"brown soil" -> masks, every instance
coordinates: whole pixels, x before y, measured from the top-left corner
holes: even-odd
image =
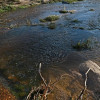
[[[16,100],[15,96],[12,95],[9,90],[5,88],[1,83],[0,85],[0,100]]]

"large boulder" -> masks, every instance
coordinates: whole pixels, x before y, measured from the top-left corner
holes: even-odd
[[[88,78],[87,83],[88,88],[92,89],[94,92],[95,93],[98,95],[98,93],[100,97],[100,67],[94,62],[90,60],[87,61],[83,62],[85,63],[80,64],[79,69],[79,70],[83,77],[84,78],[86,72],[90,67],[90,70],[88,74]]]

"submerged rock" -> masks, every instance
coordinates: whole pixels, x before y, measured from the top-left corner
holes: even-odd
[[[72,14],[76,12],[76,10],[67,10],[69,11],[67,12]]]

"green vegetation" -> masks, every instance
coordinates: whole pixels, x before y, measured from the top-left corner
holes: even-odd
[[[40,19],[40,22],[48,22],[55,21],[59,19],[59,16],[55,15],[50,15],[52,16],[49,16],[43,19]]]
[[[0,13],[6,12],[4,10],[0,8]]]
[[[54,23],[50,23],[48,26],[49,29],[55,29],[56,28],[56,24]]]
[[[1,6],[0,9],[0,13],[6,12],[9,11],[16,10],[16,7],[13,7],[9,5],[5,6]]]
[[[63,0],[50,0],[49,3],[61,2]]]
[[[11,11],[15,10],[19,8],[20,9],[28,8],[30,5],[23,5],[16,7],[11,5],[7,5],[5,6],[1,6],[0,9],[0,13]]]
[[[89,39],[85,41],[80,41],[76,44],[71,46],[74,47],[72,48],[79,50],[90,49],[91,47],[90,48],[91,41]]]
[[[72,22],[77,23],[81,22],[77,19],[74,20],[72,20]]]
[[[4,5],[0,6],[0,13],[2,13],[15,10],[18,9],[24,9],[29,7],[33,7],[37,5],[36,4],[26,5],[21,5],[16,7],[15,5],[14,7],[12,3],[12,5],[8,4],[10,5]]]
[[[77,0],[62,0],[65,2],[70,3],[77,2]]]
[[[99,43],[95,37],[92,37],[84,41],[80,41],[74,45],[72,45],[73,48],[79,50],[81,50],[92,49],[99,46]]]
[[[45,3],[50,3],[61,2],[70,3],[68,4],[79,1],[84,1],[82,0],[62,0],[64,1],[60,0],[51,0],[48,2]]]
[[[79,29],[84,30],[84,27],[79,27]]]
[[[32,26],[32,23],[30,19],[27,19],[26,22],[27,27],[28,26]]]
[[[13,86],[12,93],[12,94],[16,96],[18,100],[19,98],[24,99],[27,95],[27,90],[26,92],[27,88],[30,88],[25,85],[21,84],[16,84]],[[16,92],[15,93],[15,91],[16,91]]]
[[[79,1],[84,1],[82,0],[63,0],[63,2],[70,3],[68,4]]]
[[[40,19],[40,22],[46,22],[46,20],[44,19]]]
[[[30,7],[30,5],[22,5],[18,7],[18,8],[22,9]]]
[[[4,5],[0,6],[0,13],[6,12],[9,11],[16,10],[18,8],[22,9],[27,8],[31,6],[35,6],[37,4],[32,4],[28,5],[30,4],[22,5],[21,5],[17,7],[13,6],[14,2],[18,4],[20,4],[19,0],[8,0],[6,5]],[[79,1],[84,1],[82,0],[63,0],[63,2],[66,2],[71,3]],[[62,2],[62,0],[61,0],[50,0],[50,1],[46,3]],[[61,13],[67,13],[67,11],[58,11]],[[89,10],[92,11],[93,11],[93,9]],[[42,21],[44,22],[43,19]],[[3,0],[2,2],[4,2]]]
[[[60,10],[59,13],[68,13],[68,11],[64,10]]]
[[[95,9],[91,9],[88,11],[95,11]]]

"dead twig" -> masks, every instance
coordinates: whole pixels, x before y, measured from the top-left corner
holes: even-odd
[[[32,89],[28,95],[26,99],[26,100],[30,100],[31,96],[31,95],[34,91],[34,88],[32,88]]]
[[[84,93],[87,88],[87,77],[88,79],[87,75],[91,69],[89,68],[85,74],[85,77],[84,88],[81,92],[77,99],[78,100],[82,100]]]
[[[27,100],[38,100],[36,99],[41,100],[46,100],[48,94],[50,94],[53,89],[54,85],[61,79],[62,79],[62,77],[63,75],[53,83],[51,83],[51,81],[47,84],[45,79],[44,78],[41,73],[41,62],[39,65],[39,74],[43,82],[43,85],[42,85],[36,89],[32,88],[32,89],[28,95],[26,99]]]
[[[39,65],[39,72],[40,76],[44,83],[47,88],[47,84],[44,78],[41,73],[41,62]]]

